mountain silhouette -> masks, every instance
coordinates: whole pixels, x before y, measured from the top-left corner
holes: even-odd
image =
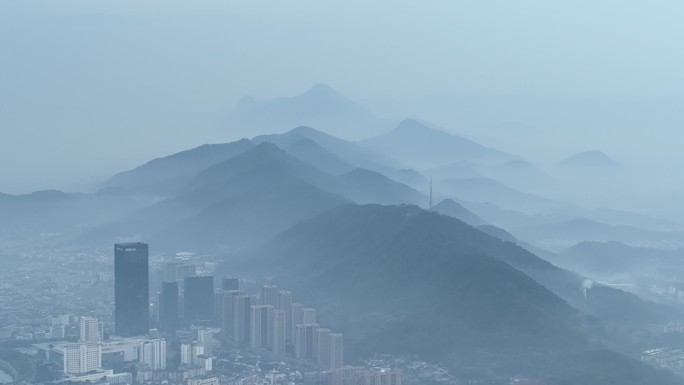
[[[511,243],[491,236],[456,219],[408,205],[392,206],[369,205],[359,206],[343,205],[294,226],[242,261],[242,268],[267,275],[277,284],[291,288],[305,301],[317,307],[325,323],[343,332],[354,348],[349,352],[355,357],[364,357],[376,352],[415,355],[483,370],[496,360],[499,373],[510,370],[519,374],[545,367],[554,380],[563,380],[562,363],[580,366],[590,376],[600,376],[602,372],[577,358],[592,351],[589,341],[602,335],[592,325],[597,321],[583,309],[579,311],[556,293],[571,285],[575,297],[584,299],[581,289],[583,278],[558,268]],[[624,306],[624,301],[633,302],[630,311],[650,320],[676,313],[622,292],[597,285],[590,300],[598,307]],[[613,352],[610,362],[634,368],[639,378],[664,384],[674,383],[670,377],[660,377],[647,366]],[[598,312],[596,316],[601,320],[617,316]],[[546,275],[544,285],[556,281],[551,290],[539,283]],[[230,270],[237,266],[225,265]]]
[[[421,168],[430,168],[457,162],[473,162],[478,164],[489,165],[499,164],[514,159],[514,157],[501,151],[483,146],[473,141],[430,127],[416,120],[406,119],[401,122],[392,130],[382,135],[363,141],[365,145],[411,166]]]
[[[558,166],[565,168],[619,168],[621,165],[604,153],[596,150],[586,151],[575,154],[559,162]]]
[[[364,107],[327,85],[319,84],[300,94],[292,97],[285,97],[269,100],[259,101],[251,97],[244,97],[237,105],[231,113],[228,120],[229,128],[234,135],[243,136],[252,136],[256,133],[277,133],[289,128],[305,125],[318,128],[339,137],[352,140],[366,138],[381,132],[392,123],[379,118]]]

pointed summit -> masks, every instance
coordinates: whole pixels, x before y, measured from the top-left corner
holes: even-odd
[[[595,150],[586,151],[575,154],[565,159],[559,163],[559,166],[571,168],[618,168],[622,166],[610,157],[601,151]]]
[[[316,84],[304,92],[290,97],[282,97],[269,100],[256,100],[250,97],[244,97],[236,106],[229,117],[228,124],[234,135],[245,136],[279,133],[298,126],[309,126],[339,137],[351,140],[363,139],[378,133],[392,124],[377,117],[363,106],[328,85],[322,84]]]
[[[326,84],[319,83],[314,85],[301,95],[323,96],[328,96],[345,97],[345,96],[333,88]]]

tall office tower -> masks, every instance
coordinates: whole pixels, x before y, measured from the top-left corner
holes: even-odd
[[[343,367],[343,357],[344,353],[343,342],[343,337],[341,333],[330,333],[330,360],[329,364],[331,370],[339,369]]]
[[[296,326],[304,323],[303,317],[303,313],[304,305],[300,303],[292,303],[290,307],[291,311],[290,312],[290,329],[287,331],[288,335],[288,340],[294,345],[295,339]]]
[[[259,300],[261,305],[269,305],[275,308],[277,307],[278,299],[278,290],[277,286],[271,285],[264,285],[260,292],[260,296]]]
[[[148,332],[150,320],[149,313],[149,270],[148,245],[143,243],[124,243],[115,245],[115,331],[117,335],[125,337],[144,335]]]
[[[80,337],[79,341],[85,343],[95,343],[99,342],[101,338],[100,331],[100,324],[96,318],[88,317],[80,317]]]
[[[221,332],[224,337],[232,339],[233,337],[235,305],[234,301],[234,297],[246,294],[242,291],[236,290],[222,290],[215,293],[215,316],[217,320],[217,326],[221,328]]]
[[[211,329],[202,328],[197,330],[197,341],[203,346],[204,350],[204,355],[209,357],[213,356],[214,340],[214,331]]]
[[[177,282],[162,282],[162,289],[159,301],[159,324],[161,329],[168,332],[173,332],[179,327],[179,288]]]
[[[284,354],[286,346],[286,321],[287,319],[284,310],[274,310],[273,315],[273,330],[271,334],[271,338],[269,342],[269,349],[273,352],[277,354]]]
[[[251,331],[250,342],[250,346],[252,350],[269,349],[269,342],[272,338],[271,335],[274,329],[273,324],[273,317],[274,307],[270,305],[259,305],[251,307],[251,314],[250,318],[251,322],[250,333]]]
[[[160,339],[147,340],[142,343],[140,353],[139,361],[148,365],[151,370],[164,370],[166,367],[166,341],[160,338]]]
[[[331,330],[326,328],[320,328],[316,330],[314,338],[314,358],[319,365],[327,367],[330,365],[331,341]]]
[[[101,345],[97,343],[75,343],[64,345],[63,358],[63,370],[65,374],[81,374],[96,370],[101,367]]]
[[[256,304],[255,298],[249,295],[241,294],[233,297],[233,341],[241,346],[250,346],[251,330],[251,307]]]
[[[237,278],[223,278],[222,281],[222,290],[239,290],[239,282]]]
[[[213,319],[214,303],[214,285],[213,276],[203,276],[201,277],[186,277],[184,281],[184,315],[186,323],[199,322],[207,323]]]
[[[314,346],[315,334],[320,325],[316,324],[301,324],[296,326],[295,341],[295,357],[302,359],[314,359]]]

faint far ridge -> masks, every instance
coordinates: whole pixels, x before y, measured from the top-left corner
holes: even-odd
[[[317,84],[300,94],[289,97],[282,97],[265,100],[259,100],[251,96],[246,96],[241,99],[228,117],[228,127],[235,138],[245,136],[249,137],[261,134],[269,134],[280,133],[293,127],[304,126],[313,127],[335,136],[349,140],[355,140],[364,139],[380,133],[392,126],[395,122],[377,117],[365,107],[326,84]]]
[[[565,168],[622,168],[621,164],[614,160],[603,152],[598,150],[591,150],[589,151],[579,152],[565,159],[558,163],[558,166]]]

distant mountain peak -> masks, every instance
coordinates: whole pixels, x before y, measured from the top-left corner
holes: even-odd
[[[560,166],[567,167],[601,167],[605,168],[609,167],[614,168],[621,165],[603,152],[598,150],[590,150],[577,153],[565,159],[559,163]]]
[[[470,211],[454,200],[449,198],[443,200],[433,207],[434,211],[456,218],[473,226],[484,225],[488,223],[483,219]]]
[[[329,135],[324,132],[308,126],[297,126],[299,127],[294,128],[289,131],[290,133],[299,134],[306,136],[308,139],[308,135],[314,134],[318,134]]]
[[[244,97],[233,110],[228,121],[230,128],[238,134],[248,133],[255,134],[272,134],[291,127],[304,126],[316,127],[336,136],[357,140],[379,132],[393,123],[376,116],[365,107],[329,86],[324,84],[316,84],[305,91],[292,96],[282,97],[266,100],[256,100],[251,97]]]
[[[397,159],[415,168],[430,168],[461,161],[466,161],[489,165],[498,164],[515,158],[510,155],[482,145],[465,138],[440,129],[433,128],[428,124],[415,119],[404,119],[394,129],[382,135],[368,139],[364,143],[375,150]]]
[[[411,133],[414,132],[422,132],[427,131],[440,132],[440,130],[436,130],[417,120],[412,118],[402,120],[395,128],[394,131],[402,131]]]
[[[264,154],[268,155],[275,154],[285,154],[285,152],[273,143],[267,141],[257,144],[251,151],[250,149],[249,153],[254,154]]]
[[[314,85],[307,90],[304,94],[325,95],[330,95],[343,96],[340,92],[328,85],[326,84],[320,83]]]

